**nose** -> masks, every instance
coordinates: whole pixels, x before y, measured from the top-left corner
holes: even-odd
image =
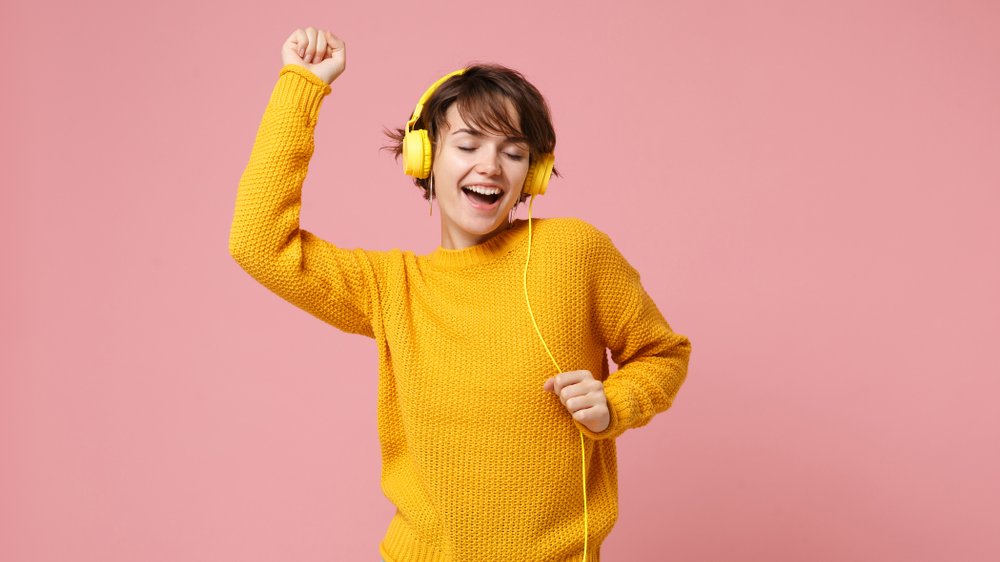
[[[482,150],[483,155],[477,164],[477,171],[482,174],[491,176],[499,174],[501,170],[499,162],[499,155],[489,150]]]

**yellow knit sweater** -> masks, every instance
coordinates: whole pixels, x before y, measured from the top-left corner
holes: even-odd
[[[670,407],[686,375],[691,342],[672,330],[640,283],[638,276],[605,234],[580,219],[534,218],[527,283],[534,320],[563,371],[587,369],[604,382],[612,424],[597,435],[572,418],[555,394],[543,390],[544,381],[557,373],[530,319],[522,283],[528,240],[527,220],[477,246],[458,250],[439,248],[425,256],[397,249],[386,251],[341,248],[299,227],[301,190],[313,150],[313,136],[321,103],[331,87],[302,66],[283,66],[263,116],[249,160],[239,184],[229,243],[230,254],[249,275],[284,299],[342,331],[375,338],[379,354],[377,421],[382,457],[382,490],[397,509],[378,550],[387,562],[482,561],[580,561],[584,550],[584,523],[580,431],[584,433],[589,537],[588,560],[596,561],[618,515],[615,438]],[[606,348],[620,369],[610,376]]]

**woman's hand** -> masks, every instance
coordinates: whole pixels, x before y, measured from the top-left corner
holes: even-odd
[[[288,38],[282,46],[281,52],[283,65],[294,64],[302,66],[306,68],[329,84],[334,80],[344,71],[346,64],[346,45],[342,40],[325,30],[318,30],[312,27],[304,29],[296,29]]]
[[[610,424],[610,415],[604,390],[603,382],[595,379],[589,370],[566,371],[546,380],[543,387],[545,391],[549,391],[556,394],[575,420],[581,423],[594,433],[599,433],[607,429]]]

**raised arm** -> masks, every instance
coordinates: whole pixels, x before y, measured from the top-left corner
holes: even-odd
[[[314,147],[313,136],[322,99],[331,92],[330,83],[344,71],[345,45],[332,34],[309,28],[296,30],[282,46],[283,65],[260,124],[248,164],[240,180],[229,238],[229,253],[246,272],[277,295],[326,322],[344,331],[372,336],[371,315],[376,267],[372,251],[341,249],[299,227],[302,187]]]

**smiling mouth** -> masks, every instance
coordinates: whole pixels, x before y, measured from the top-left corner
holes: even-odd
[[[491,206],[497,202],[504,194],[502,189],[500,193],[493,195],[485,195],[472,190],[467,187],[463,187],[462,190],[472,202],[485,206]]]

